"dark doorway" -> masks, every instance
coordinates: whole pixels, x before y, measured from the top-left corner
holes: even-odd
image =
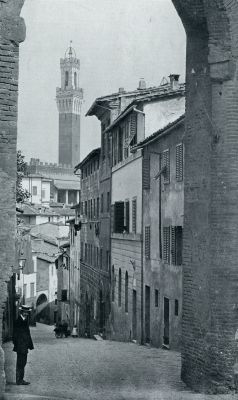
[[[163,339],[164,345],[169,345],[169,299],[165,297],[164,298],[164,337]]]
[[[149,286],[145,286],[145,340],[148,344],[150,341],[150,288]]]
[[[133,290],[132,308],[132,339],[136,340],[137,336],[137,294],[136,290]]]

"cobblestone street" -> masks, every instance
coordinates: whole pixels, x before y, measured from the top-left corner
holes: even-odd
[[[144,400],[187,400],[191,399],[222,400],[235,400],[237,395],[211,396],[189,392],[180,380],[180,355],[174,352],[142,346],[131,343],[122,343],[107,341],[96,341],[88,339],[69,338],[65,339],[55,339],[53,332],[53,327],[37,324],[36,328],[31,329],[35,350],[29,353],[25,377],[32,384],[28,386],[15,386],[15,363],[16,355],[12,350],[12,343],[5,343],[7,385],[5,399],[36,399],[43,395],[47,399],[77,399],[82,400],[86,399],[117,400],[127,399]]]

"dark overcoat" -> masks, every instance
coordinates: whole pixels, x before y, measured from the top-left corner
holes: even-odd
[[[27,319],[23,320],[20,315],[15,323],[14,327],[13,338],[13,342],[14,346],[13,351],[24,354],[28,353],[28,349],[30,350],[34,349],[29,327]]]

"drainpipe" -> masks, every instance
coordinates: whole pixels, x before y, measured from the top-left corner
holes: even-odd
[[[144,240],[143,242],[144,229],[144,225],[143,221],[144,217],[144,197],[143,180],[142,183],[142,197],[141,216],[141,343],[143,346],[144,342],[144,271],[143,252],[143,246]],[[144,150],[143,148],[142,155],[142,172],[141,177],[143,177],[143,164]]]

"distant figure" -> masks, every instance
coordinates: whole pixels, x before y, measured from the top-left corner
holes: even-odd
[[[24,380],[24,371],[27,361],[28,348],[30,350],[34,349],[29,327],[28,318],[31,308],[27,306],[23,305],[19,308],[19,315],[16,321],[14,326],[13,339],[14,348],[12,349],[17,353],[16,372],[16,385],[28,385],[31,383]]]

